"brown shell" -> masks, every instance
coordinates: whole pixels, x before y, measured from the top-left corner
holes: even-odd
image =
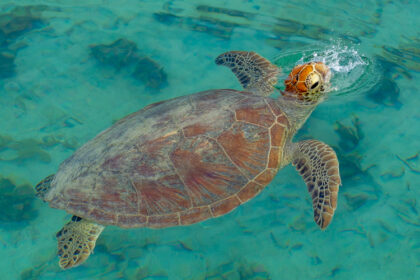
[[[162,227],[191,224],[227,213],[256,195],[273,179],[283,158],[282,153],[289,123],[287,118],[278,107],[275,100],[233,90],[212,90],[153,104],[126,117],[84,145],[62,164],[51,184],[51,188],[46,197],[52,207],[64,209],[71,213],[105,225],[110,224],[125,227]]]

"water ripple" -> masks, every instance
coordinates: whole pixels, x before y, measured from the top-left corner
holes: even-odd
[[[323,46],[311,46],[298,50],[290,52],[285,52],[273,59],[274,63],[283,69],[283,76],[280,78],[285,78],[293,67],[297,65],[312,61],[320,61],[324,63],[331,69],[332,75],[331,81],[332,85],[330,96],[333,98],[337,96],[348,95],[361,94],[366,92],[376,85],[379,79],[379,71],[376,71],[375,63],[373,59],[359,52],[355,46],[349,46],[338,44]]]

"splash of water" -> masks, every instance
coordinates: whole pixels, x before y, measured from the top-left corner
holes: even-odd
[[[375,70],[373,60],[362,54],[354,47],[342,46],[339,44],[320,47],[312,47],[290,52],[284,53],[274,59],[274,63],[282,68],[285,72],[281,78],[285,78],[294,66],[312,61],[320,61],[327,65],[331,70],[332,74],[331,84],[332,84],[330,95],[337,96],[352,94],[360,94],[369,90],[378,82],[378,74]]]
[[[320,52],[315,52],[306,56],[301,58],[297,63],[300,64],[305,63],[309,61],[320,61],[326,64],[330,68],[332,72],[341,73],[349,73],[354,69],[364,65],[368,64],[358,52],[358,51],[353,48],[349,48],[347,45],[341,48],[337,46],[332,46],[331,48]]]

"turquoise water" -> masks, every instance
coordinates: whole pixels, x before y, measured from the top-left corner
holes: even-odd
[[[0,4],[0,253],[0,279],[420,279],[420,155],[420,101],[418,97],[420,72],[419,5],[417,1],[238,1],[23,1],[15,2],[2,0]],[[241,89],[230,70],[214,65],[214,57],[228,50],[256,51],[283,68],[282,79],[297,64],[315,59],[324,61],[333,71],[333,88],[329,99],[319,106],[295,139],[316,138],[334,147],[338,154],[343,185],[340,190],[337,210],[332,224],[322,233],[313,221],[311,201],[303,181],[291,166],[281,170],[271,184],[257,197],[225,216],[190,226],[157,230],[147,229],[126,230],[108,226],[99,239],[94,253],[82,266],[63,272],[58,266],[55,234],[71,216],[60,210],[52,209],[34,196],[33,185],[57,170],[59,164],[84,143],[122,117],[151,103],[208,89],[223,88]]]

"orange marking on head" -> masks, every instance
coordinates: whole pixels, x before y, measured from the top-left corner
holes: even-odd
[[[316,101],[320,97],[324,91],[326,86],[329,82],[330,75],[330,71],[324,63],[320,62],[311,62],[305,64],[296,66],[291,72],[285,81],[285,90],[284,95],[291,97],[292,96],[300,100],[312,101]]]

